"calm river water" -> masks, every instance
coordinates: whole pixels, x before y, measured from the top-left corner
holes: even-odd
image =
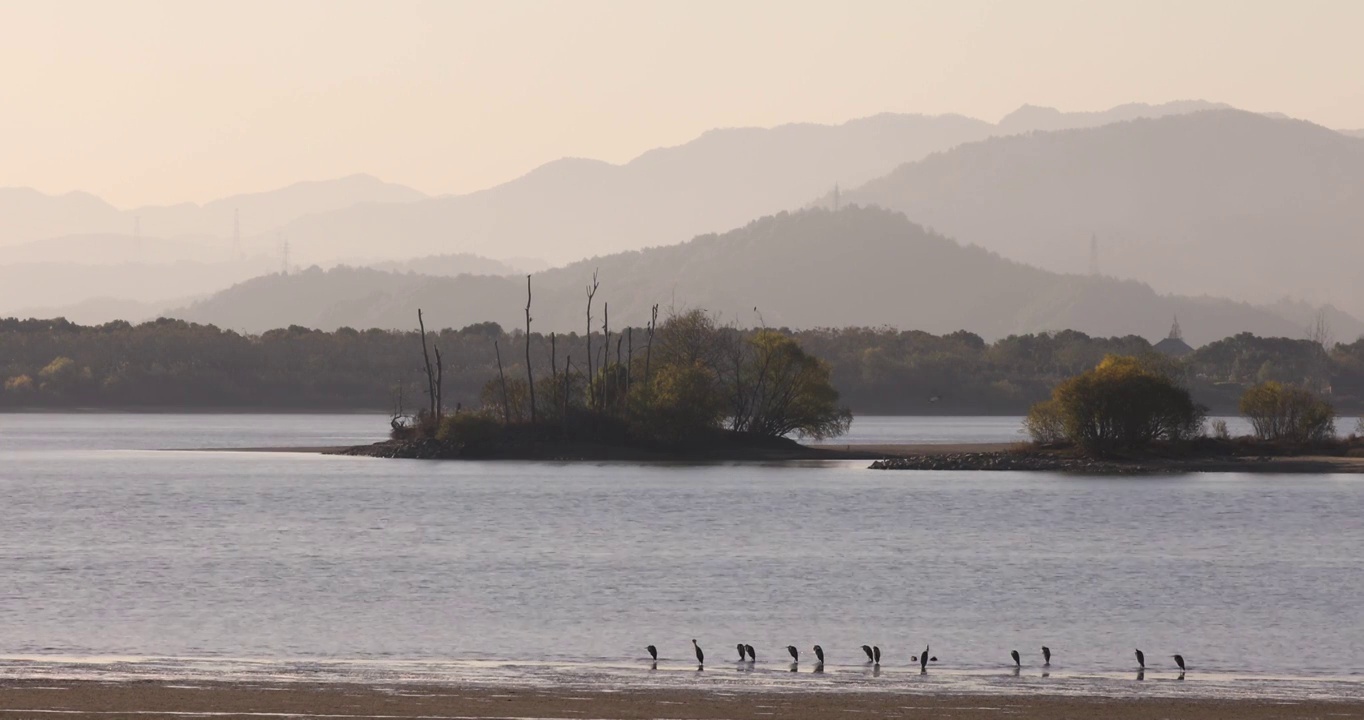
[[[377,440],[387,419],[373,416],[127,415],[0,415],[0,677],[66,676],[285,677],[372,680],[658,683],[777,687],[888,687],[1126,693],[1136,686],[1134,647],[1148,655],[1144,692],[1356,697],[1364,680],[1364,481],[1357,477],[1200,475],[1123,478],[1004,473],[877,472],[862,463],[654,465],[397,461],[302,454],[192,451],[188,448],[333,445]],[[954,442],[1016,438],[1000,419],[908,419],[864,422],[848,442]],[[879,678],[863,666],[862,643],[878,644],[886,655]],[[921,677],[909,658],[928,642],[940,661]],[[737,641],[755,645],[760,660],[752,670],[735,662]],[[824,675],[809,674],[816,642],[830,656]],[[1189,682],[1174,681],[1173,653],[1189,659]],[[690,639],[707,649],[707,672],[697,674]],[[784,647],[800,646],[804,660],[792,676]],[[1042,677],[1040,646],[1055,651],[1049,677]],[[647,643],[662,654],[657,672],[643,660]],[[1024,670],[1014,678],[1009,650],[1023,652]]]

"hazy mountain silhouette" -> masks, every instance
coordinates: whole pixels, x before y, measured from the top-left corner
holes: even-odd
[[[1364,142],[1309,123],[1231,110],[1216,110],[1084,129],[996,138],[965,145],[905,166],[846,195],[844,199],[896,209],[951,236],[1048,269],[1082,273],[1089,267],[1091,237],[1097,238],[1099,267],[1103,273],[1144,280],[1162,292],[1217,295],[1265,303],[1286,295],[1328,301],[1356,315],[1364,314],[1364,283],[1359,282],[1364,261]]]
[[[466,253],[427,256],[408,260],[373,263],[368,266],[376,270],[401,273],[415,273],[425,275],[451,277],[464,274],[481,275],[523,275],[523,271],[509,262],[500,261]]]
[[[66,263],[82,265],[136,263],[162,264],[181,262],[218,262],[233,259],[232,249],[226,244],[111,233],[91,234],[71,235],[21,243],[5,248],[0,254],[0,265],[14,265],[28,263]]]
[[[62,317],[74,323],[85,325],[100,325],[115,320],[123,320],[134,324],[155,319],[162,314],[167,306],[183,306],[194,298],[180,298],[176,300],[164,302],[141,302],[109,297],[96,297],[66,306],[34,307],[23,308],[12,315],[22,318],[53,318]]]
[[[793,124],[769,128],[715,129],[682,146],[652,150],[622,166],[586,159],[565,159],[546,164],[509,183],[468,195],[440,197],[409,204],[360,206],[301,219],[285,230],[308,263],[364,253],[367,248],[389,243],[411,254],[463,251],[489,255],[527,253],[562,262],[597,254],[679,242],[698,234],[733,227],[756,217],[797,206],[840,183],[845,189],[888,172],[898,164],[997,134],[1098,124],[1131,118],[1193,111],[1217,105],[1196,100],[1164,105],[1127,105],[1098,113],[1068,113],[1026,105],[997,125],[957,115],[933,116],[884,114],[836,125]]]
[[[120,313],[127,307],[167,307],[180,298],[198,297],[278,268],[278,260],[264,257],[255,257],[231,262],[207,262],[93,264],[40,262],[0,266],[0,316],[30,315],[40,310],[61,312],[72,306],[82,308],[83,317],[96,319],[100,322],[116,319],[135,320]],[[118,301],[91,305],[86,302],[98,298],[112,298]]]
[[[651,305],[707,308],[741,324],[800,327],[889,325],[938,333],[966,329],[990,339],[1012,333],[1075,329],[1094,334],[1163,337],[1177,314],[1189,340],[1196,344],[1244,331],[1301,338],[1305,328],[1264,309],[1215,298],[1162,296],[1138,282],[1051,273],[1014,262],[977,247],[964,247],[907,220],[903,215],[880,208],[850,208],[838,212],[816,209],[767,217],[722,235],[704,235],[687,243],[596,258],[535,275],[534,330],[584,331],[584,288],[597,268],[603,285],[596,302],[594,329],[600,329],[605,304],[609,302],[612,327],[646,324]],[[511,328],[522,324],[525,286],[521,278],[478,276],[434,278],[361,269],[342,268],[257,278],[170,314],[189,320],[254,332],[292,324],[323,328],[405,328],[414,324],[416,307],[425,308],[429,324],[457,327],[490,319]]]
[[[1093,127],[1142,118],[1155,118],[1214,109],[1230,109],[1228,105],[1200,100],[1170,102],[1158,105],[1135,103],[1120,105],[1105,111],[1089,112],[1064,112],[1054,108],[1026,104],[1001,119],[997,125],[997,135],[1018,134],[1037,131],[1052,131]]]
[[[333,180],[297,183],[271,191],[232,196],[200,205],[192,203],[121,210],[90,194],[77,192],[60,195],[49,195],[27,188],[0,188],[0,246],[73,235],[131,234],[136,224],[145,235],[160,237],[186,236],[227,240],[233,237],[234,211],[239,211],[243,237],[267,236],[272,243],[276,230],[302,216],[345,208],[361,203],[386,203],[409,202],[426,197],[418,191],[361,174]]]
[[[1355,130],[1339,130],[1338,132],[1351,137],[1360,138],[1364,138],[1364,129],[1357,129]]]

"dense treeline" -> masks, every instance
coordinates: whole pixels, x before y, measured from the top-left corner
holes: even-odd
[[[112,407],[310,409],[392,409],[400,400],[408,411],[426,403],[420,333],[345,329],[327,333],[294,326],[252,336],[169,319],[137,325],[119,322],[89,328],[58,320],[2,320],[0,329],[0,408]],[[914,331],[849,328],[775,332],[793,337],[806,352],[829,363],[841,403],[862,414],[1023,414],[1033,403],[1047,398],[1057,383],[1094,367],[1107,355],[1140,356],[1154,351],[1142,337],[1096,338],[1072,331],[1007,337],[991,344],[966,331],[940,336]],[[1245,387],[1269,381],[1302,386],[1328,397],[1340,412],[1354,414],[1364,407],[1364,339],[1325,350],[1314,341],[1241,335],[1211,343],[1175,365],[1196,401],[1218,412],[1234,412]],[[498,374],[496,341],[507,378],[525,377],[524,334],[486,323],[430,334],[443,350],[445,405],[480,405],[485,385]],[[599,331],[592,334],[593,366],[642,351],[646,329],[613,329],[609,350]],[[555,362],[587,366],[587,341],[582,333],[554,336]],[[551,368],[551,337],[535,333],[530,340],[531,361],[538,374]],[[438,323],[439,312],[431,311],[427,320]]]

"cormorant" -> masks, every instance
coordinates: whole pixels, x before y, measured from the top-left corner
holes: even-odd
[[[704,653],[695,639],[692,640],[695,651],[695,654],[699,664],[704,664]]]
[[[1044,658],[1044,665],[1049,666],[1050,663],[1051,651],[1048,646],[1043,646],[1042,651]]]
[[[814,645],[813,650],[819,664],[824,664],[824,653],[820,645]]]
[[[790,654],[794,661],[799,662],[798,649],[794,646],[789,645],[787,648],[789,654]]]
[[[1186,669],[1185,662],[1182,655],[1177,654],[1173,656],[1173,658],[1180,669],[1183,673]]]
[[[657,650],[654,645],[648,645],[646,649],[650,655],[653,660],[656,661],[658,656]]]
[[[1139,649],[1135,649],[1135,655],[1141,669],[1145,670],[1144,653]]]
[[[873,646],[873,658],[874,664],[879,665],[880,663],[881,652],[879,646]]]
[[[739,660],[742,662],[745,658],[745,648],[744,644],[740,643],[736,645],[739,657]]]
[[[1016,667],[1021,667],[1021,660],[1019,652],[1016,650],[1012,650],[1010,654],[1015,663]]]
[[[756,656],[755,651],[752,645],[746,644],[745,643],[744,648],[748,656],[749,662],[756,662]]]
[[[868,658],[868,662],[873,662],[875,658],[874,656],[872,646],[863,644],[862,648],[864,652]]]
[[[921,667],[921,671],[926,671],[926,666],[930,660],[937,661],[936,657],[929,658],[929,646],[926,645],[925,651],[916,657],[912,656],[911,660],[920,662]]]

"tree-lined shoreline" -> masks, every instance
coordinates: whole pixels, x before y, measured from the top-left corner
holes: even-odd
[[[135,325],[120,322],[84,327],[62,320],[0,319],[0,411],[35,410],[62,411],[107,409],[195,411],[332,412],[392,410],[399,395],[412,407],[423,390],[420,338],[416,330],[317,331],[295,326],[254,336],[168,319]],[[795,340],[808,354],[827,363],[842,403],[859,415],[1022,415],[1062,380],[1095,366],[1107,355],[1141,355],[1153,352],[1153,345],[1141,337],[1099,338],[1072,331],[1009,336],[990,344],[966,330],[944,335],[884,328],[768,329]],[[1236,414],[1241,393],[1252,385],[1269,380],[1308,387],[1327,396],[1342,415],[1364,412],[1364,339],[1330,348],[1308,339],[1264,338],[1243,334],[1205,345],[1178,363],[1195,401],[1217,414]],[[445,361],[445,396],[448,404],[476,405],[488,380],[498,374],[494,346],[522,348],[525,335],[488,322],[430,333],[441,345]],[[586,341],[582,332],[556,335],[557,354],[586,358]],[[550,336],[532,332],[530,349],[533,366],[547,369],[552,359]],[[509,351],[504,370],[509,377],[525,377],[524,353]],[[648,327],[613,329],[641,340]],[[598,350],[605,338],[595,330],[592,341]]]

